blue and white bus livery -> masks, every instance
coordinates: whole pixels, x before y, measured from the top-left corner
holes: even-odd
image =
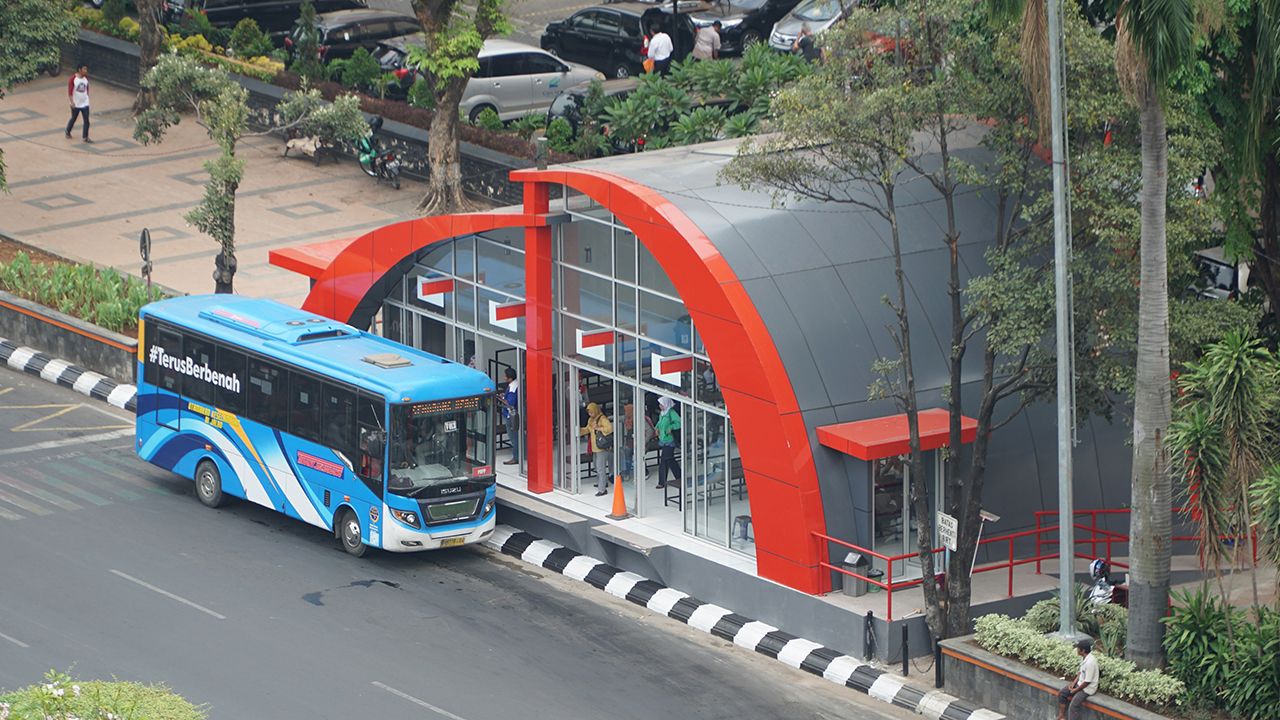
[[[494,531],[495,515],[493,381],[473,369],[280,303],[227,295],[177,297],[146,305],[140,313],[138,358],[137,449],[140,458],[195,481],[196,496],[206,505],[217,508],[226,496],[240,497],[333,532],[347,552],[358,557],[370,546],[392,551],[413,551],[478,543]]]

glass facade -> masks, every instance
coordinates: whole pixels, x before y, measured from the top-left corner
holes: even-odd
[[[573,221],[555,227],[554,261],[555,353],[558,365],[557,416],[569,420],[558,424],[556,486],[567,493],[608,496],[609,485],[598,473],[604,467],[623,480],[629,509],[641,517],[665,520],[685,533],[734,550],[754,555],[755,546],[750,507],[739,451],[715,376],[692,321],[669,276],[630,231],[605,210],[570,194],[568,212]],[[606,448],[596,443],[593,403],[607,420],[617,439]]]
[[[570,221],[554,225],[553,280],[555,488],[605,508],[612,496],[611,479],[621,477],[630,512],[654,523],[739,552],[755,554],[750,504],[737,443],[712,366],[690,317],[669,276],[632,232],[587,197],[567,192]],[[525,325],[523,314],[504,320],[502,308],[525,301],[523,229],[484,232],[437,243],[419,253],[400,286],[386,298],[382,310],[383,334],[485,371],[502,387],[509,367],[523,380]],[[515,426],[507,428],[504,413],[496,412],[498,464],[510,458],[526,469],[521,452],[524,418],[518,412]]]

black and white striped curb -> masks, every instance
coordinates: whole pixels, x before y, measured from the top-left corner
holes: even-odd
[[[136,386],[129,384],[120,384],[102,375],[50,356],[31,348],[18,345],[4,338],[0,338],[0,361],[15,369],[71,389],[82,394],[128,411],[136,411]]]
[[[936,690],[920,689],[907,684],[902,678],[809,640],[786,633],[771,625],[739,615],[725,608],[705,602],[634,573],[622,570],[591,557],[504,525],[500,525],[484,544],[502,553],[589,584],[608,593],[784,663],[891,704],[907,709],[932,720],[1003,720],[1005,716],[986,709],[976,708],[964,701]]]

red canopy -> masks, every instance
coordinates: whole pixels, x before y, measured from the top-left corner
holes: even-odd
[[[904,413],[890,416],[817,427],[818,440],[822,445],[864,460],[875,460],[909,453],[909,435],[907,417]],[[949,414],[946,410],[934,408],[919,411],[919,431],[922,450],[932,450],[949,445]],[[961,442],[966,444],[975,440],[977,420],[961,415]]]

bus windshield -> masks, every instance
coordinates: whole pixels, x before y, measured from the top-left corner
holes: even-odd
[[[492,474],[491,452],[493,425],[491,417],[493,399],[489,395],[465,398],[397,405],[392,407],[392,435],[388,492],[409,497],[420,495],[428,488],[455,483]]]

